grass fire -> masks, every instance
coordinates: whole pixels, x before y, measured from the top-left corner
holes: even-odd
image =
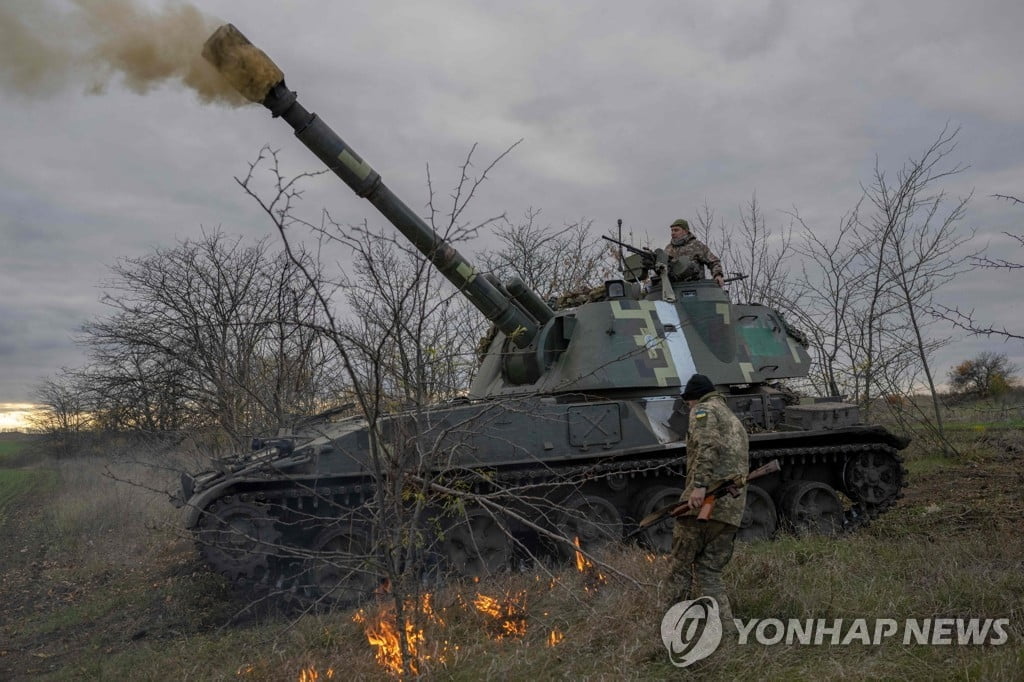
[[[456,633],[448,625],[453,618],[475,624],[474,631],[485,633],[488,639],[497,642],[524,641],[532,628],[544,633],[543,644],[554,648],[566,639],[565,633],[546,624],[550,611],[542,611],[536,617],[531,614],[530,601],[544,603],[547,594],[557,589],[582,591],[586,595],[593,595],[600,586],[607,584],[607,578],[583,552],[577,537],[573,565],[575,571],[567,574],[574,580],[542,579],[542,575],[522,576],[512,580],[524,581],[530,587],[487,593],[478,589],[495,581],[475,581],[442,589],[439,593],[429,592],[402,602],[401,626],[394,595],[381,590],[375,603],[356,609],[351,621],[361,627],[381,669],[395,676],[416,675],[444,668],[457,657],[460,649]],[[463,591],[472,586],[473,596],[464,596]],[[438,594],[444,606],[437,607]]]

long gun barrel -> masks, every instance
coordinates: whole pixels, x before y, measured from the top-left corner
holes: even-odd
[[[476,271],[468,261],[401,201],[383,182],[380,175],[315,114],[308,111],[298,103],[296,93],[286,87],[283,73],[266,54],[254,46],[230,23],[217,28],[204,45],[203,56],[245,97],[264,106],[291,126],[299,139],[359,196],[365,198],[432,262],[434,266],[468,298],[477,309],[520,348],[528,347],[546,319],[534,319],[538,313],[528,313]]]
[[[602,235],[602,238],[617,245],[621,248],[628,250],[632,253],[640,255],[646,258],[650,258],[653,263],[656,256],[655,252],[628,244],[620,240],[610,237],[606,235]]]

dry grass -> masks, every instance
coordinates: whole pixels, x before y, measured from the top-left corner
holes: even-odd
[[[142,560],[151,552],[154,536],[169,532],[179,520],[166,495],[160,492],[170,484],[165,473],[148,465],[135,462],[110,462],[92,458],[77,460],[61,460],[53,464],[60,483],[58,489],[44,512],[44,521],[50,528],[62,551],[69,552],[84,563],[96,561],[108,561],[114,556],[127,562]]]
[[[540,570],[484,583],[445,587],[432,595],[434,618],[420,614],[416,626],[423,628],[421,674],[433,679],[669,679],[692,673],[715,679],[865,679],[1018,679],[1024,666],[1024,483],[1020,436],[1013,432],[965,431],[963,461],[919,453],[908,463],[912,481],[906,500],[879,521],[853,535],[837,539],[784,537],[772,542],[740,546],[726,574],[738,618],[879,618],[976,617],[1010,619],[1010,642],[1002,646],[907,646],[892,640],[876,646],[731,645],[682,672],[670,664],[658,631],[665,606],[656,586],[668,563],[631,546],[605,552],[604,585],[568,566],[552,575]],[[85,679],[298,680],[303,670],[322,679],[380,679],[385,675],[352,612],[287,617],[264,615],[243,625],[229,623],[243,604],[197,563],[192,545],[177,533],[178,515],[158,492],[172,481],[172,472],[128,462],[107,464],[93,459],[54,463],[60,484],[48,497],[22,501],[21,527],[5,528],[7,546],[27,547],[4,572],[0,593],[4,606],[0,629],[0,679]],[[495,639],[501,626],[471,605],[480,594],[502,600],[522,594],[516,612],[526,634]],[[563,637],[554,647],[548,644],[554,630]],[[366,607],[371,618],[380,606]]]

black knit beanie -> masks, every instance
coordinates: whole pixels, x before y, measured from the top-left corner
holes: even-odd
[[[705,375],[699,374],[695,374],[690,377],[685,386],[682,396],[684,400],[698,400],[705,395],[715,390],[715,386]]]

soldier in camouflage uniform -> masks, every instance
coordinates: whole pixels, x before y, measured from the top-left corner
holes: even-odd
[[[684,256],[694,262],[699,270],[695,279],[702,275],[704,266],[708,267],[714,280],[722,287],[724,283],[724,274],[720,260],[709,248],[692,235],[688,222],[684,219],[677,219],[670,225],[671,241],[664,249],[671,257]]]
[[[687,443],[686,483],[680,501],[689,501],[693,511],[677,519],[673,534],[672,561],[667,580],[671,604],[705,595],[714,597],[719,605],[724,628],[731,629],[733,617],[722,579],[722,572],[732,556],[735,537],[742,520],[746,496],[745,488],[735,499],[726,495],[716,499],[709,521],[698,521],[696,516],[707,491],[728,479],[747,474],[749,467],[748,451],[749,443],[746,430],[705,375],[695,374],[688,381],[682,395],[690,407]]]

